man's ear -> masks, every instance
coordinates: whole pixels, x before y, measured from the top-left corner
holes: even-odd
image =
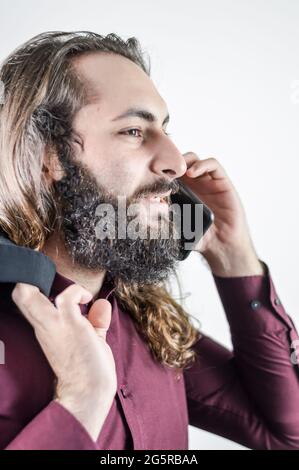
[[[64,172],[59,161],[57,154],[53,148],[46,146],[44,153],[42,171],[44,177],[48,185],[51,185],[53,181],[58,181],[64,176]]]

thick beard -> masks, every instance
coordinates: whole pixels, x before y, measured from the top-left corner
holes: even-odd
[[[149,238],[149,227],[147,227],[147,238],[117,238],[118,228],[117,224],[118,218],[118,208],[117,199],[100,186],[93,175],[86,166],[75,160],[74,156],[65,153],[58,158],[64,170],[64,175],[62,179],[53,183],[54,196],[57,210],[58,231],[67,251],[71,258],[74,265],[96,271],[107,271],[107,277],[113,280],[119,279],[127,283],[135,283],[139,285],[152,284],[158,284],[167,279],[176,270],[180,252],[180,240],[173,237],[173,223],[170,217],[164,223],[169,223],[169,238],[161,238],[161,228],[155,238]],[[112,204],[115,212],[115,230],[116,236],[113,240],[108,238],[100,239],[96,234],[96,227],[99,221],[99,217],[95,215],[97,206],[102,203]]]

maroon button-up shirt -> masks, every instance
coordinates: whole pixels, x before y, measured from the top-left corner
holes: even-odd
[[[143,449],[188,450],[188,424],[225,437],[252,449],[299,449],[299,386],[298,367],[292,346],[293,341],[299,339],[296,329],[278,297],[267,264],[265,275],[229,278],[213,277],[225,311],[230,328],[233,347],[232,352],[207,336],[203,336],[195,345],[198,355],[197,361],[178,378],[173,370],[161,365],[153,358],[147,345],[138,333],[128,312],[121,310],[113,293],[113,285],[104,282],[98,297],[108,299],[112,305],[112,321],[106,338],[115,358],[118,384],[116,396],[98,438],[95,443],[80,422],[61,405],[53,401],[55,376],[35,336],[32,328],[11,299],[12,283],[0,284],[0,338],[5,346],[5,364],[0,365],[0,449]],[[51,300],[73,282],[57,273],[49,296]],[[82,314],[87,314],[90,305],[81,306]]]

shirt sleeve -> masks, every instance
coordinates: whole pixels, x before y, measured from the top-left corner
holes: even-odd
[[[285,310],[278,296],[267,264],[260,260],[265,266],[265,275],[258,275],[226,278],[213,275],[216,286],[230,327],[233,352],[204,334],[194,346],[197,356],[196,361],[184,371],[189,420],[189,424],[232,440],[251,449],[299,449],[299,373],[297,351],[299,337],[292,320]]]
[[[83,426],[72,414],[57,401],[53,400],[23,428],[21,432],[6,446],[4,450],[97,450],[97,446]],[[3,425],[0,424],[3,431]]]

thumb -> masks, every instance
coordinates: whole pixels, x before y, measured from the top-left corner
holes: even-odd
[[[111,304],[108,300],[102,299],[97,299],[92,305],[88,313],[87,317],[88,319],[95,329],[98,335],[99,336],[106,340],[106,334],[109,328],[111,322],[112,308]]]

